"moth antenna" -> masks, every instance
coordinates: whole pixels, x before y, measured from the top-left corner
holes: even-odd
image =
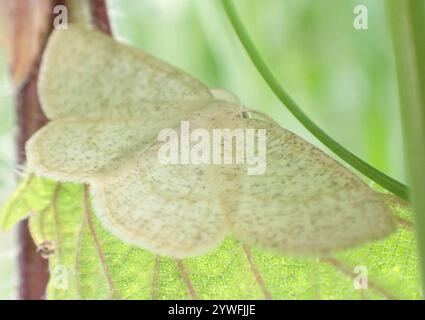
[[[28,175],[28,171],[27,173],[26,168],[24,165],[15,164],[13,168],[13,172],[20,178],[22,178]]]

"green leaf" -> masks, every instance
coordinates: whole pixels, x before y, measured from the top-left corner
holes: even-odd
[[[35,241],[41,248],[47,244],[54,246],[54,254],[50,256],[50,266],[51,276],[48,292],[49,299],[186,299],[262,299],[269,297],[276,299],[419,299],[418,276],[416,267],[415,240],[409,228],[401,227],[391,238],[324,259],[294,259],[273,254],[257,248],[245,248],[231,237],[227,238],[220,247],[205,255],[180,261],[166,257],[158,257],[140,248],[124,243],[104,229],[92,211],[88,192],[81,184],[55,184],[49,188],[50,194],[42,197],[52,204],[48,209],[30,218],[30,228]],[[368,290],[356,290],[353,283],[358,276],[353,269],[357,266],[365,266],[368,274]],[[400,205],[397,210],[406,218],[410,218],[410,210]]]
[[[7,202],[5,203],[0,211],[0,228],[5,231],[9,230],[12,226],[32,213],[40,212],[48,208],[51,194],[56,182],[51,180],[41,178],[31,175],[21,180],[15,192],[11,196]]]

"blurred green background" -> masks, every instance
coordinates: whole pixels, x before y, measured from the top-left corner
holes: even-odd
[[[0,204],[2,204],[12,190],[15,184],[14,163],[15,150],[13,138],[14,134],[13,109],[13,92],[8,80],[7,68],[4,55],[0,55]],[[0,299],[10,299],[15,297],[16,277],[15,258],[16,254],[16,246],[13,233],[5,234],[0,231]]]
[[[234,0],[245,24],[258,48],[281,83],[308,115],[340,143],[376,167],[395,178],[404,181],[401,137],[396,80],[389,32],[387,27],[383,0],[313,0]],[[289,114],[263,81],[248,58],[235,35],[218,0],[109,0],[108,4],[115,34],[119,40],[132,44],[189,72],[211,87],[222,87],[234,92],[246,106],[266,112],[288,129],[293,131],[326,150]],[[13,166],[14,162],[12,92],[7,81],[7,69],[2,56],[0,65],[0,200],[7,196],[13,186]],[[0,298],[14,298],[16,279],[14,263],[15,246],[12,235],[0,234]],[[367,5],[369,26],[368,30],[354,30],[354,7],[359,4]]]

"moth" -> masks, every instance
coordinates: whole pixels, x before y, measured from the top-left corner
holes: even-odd
[[[324,255],[387,236],[395,229],[394,220],[390,210],[374,191],[359,178],[313,145],[264,117],[245,117],[235,96],[223,90],[211,90],[192,76],[138,49],[121,44],[97,31],[70,25],[68,29],[54,31],[50,38],[42,60],[38,85],[39,95],[43,111],[50,121],[29,140],[26,146],[28,170],[42,176],[64,181],[89,184],[95,213],[105,227],[123,241],[139,246],[156,254],[182,258],[204,254],[219,245],[228,234],[247,245],[257,246],[281,254],[308,256]],[[267,169],[263,175],[246,175],[246,165],[178,165],[164,165],[159,162],[157,156],[160,145],[156,137],[162,128],[179,128],[181,120],[190,121],[191,126],[212,130],[216,128],[265,128],[267,133],[266,151]]]

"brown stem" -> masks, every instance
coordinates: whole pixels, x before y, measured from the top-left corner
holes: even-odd
[[[193,300],[197,300],[197,294],[195,288],[194,288],[191,280],[189,274],[188,274],[186,269],[182,260],[176,259],[176,262],[180,273],[182,278],[184,281],[187,287],[189,297]]]
[[[346,275],[354,279],[357,275],[353,272],[352,273],[351,269],[342,262],[332,257],[328,257],[330,258],[324,258],[320,260],[326,263],[327,263]],[[368,286],[383,296],[388,300],[398,300],[397,297],[393,296],[392,294],[369,279],[368,282]]]
[[[11,45],[12,57],[10,61],[12,72],[15,73],[15,66],[22,64],[22,60],[29,59],[30,54],[24,49],[30,47],[33,43],[37,43],[35,54],[31,58],[27,74],[18,76],[12,75],[20,80],[16,95],[16,116],[18,127],[17,145],[18,155],[18,164],[22,165],[26,163],[25,150],[25,143],[31,136],[47,122],[40,105],[37,94],[37,79],[42,54],[49,35],[53,27],[53,8],[57,5],[67,5],[66,0],[41,0],[36,2],[29,0],[1,2],[2,6],[10,11],[12,18],[7,20],[11,25],[8,29],[12,30],[11,38],[15,40]],[[19,299],[40,299],[44,298],[46,286],[49,278],[47,261],[41,258],[31,237],[28,227],[28,221],[26,219],[18,225],[19,256],[18,254],[19,277],[20,281],[19,288]],[[107,13],[105,0],[91,0],[90,2],[94,23],[107,34],[112,34]]]
[[[396,219],[397,222],[402,226],[410,231],[414,230],[413,229],[413,223],[410,221],[401,217],[397,216]]]
[[[152,282],[152,288],[151,292],[152,300],[157,300],[158,279],[159,265],[159,257],[157,254],[154,259],[153,273]]]
[[[10,45],[12,49],[12,56],[10,60],[12,70],[14,74],[16,65],[21,65],[25,59],[29,66],[26,74],[20,75],[16,90],[16,116],[18,128],[17,140],[18,160],[18,165],[24,165],[26,160],[25,153],[25,143],[34,133],[46,123],[46,119],[41,110],[37,94],[37,80],[41,57],[48,37],[52,29],[53,23],[53,7],[64,2],[60,0],[42,1],[34,2],[29,0],[8,2],[13,6],[12,15],[7,21],[14,40]],[[46,285],[49,277],[47,261],[36,252],[36,248],[28,229],[28,220],[19,223],[18,230],[19,252],[18,257],[19,279],[20,279],[18,295],[20,299],[40,299],[44,298]],[[30,47],[33,43],[37,44],[33,52],[28,52],[24,49]],[[16,80],[16,74],[13,75]]]
[[[257,282],[263,293],[265,301],[266,300],[271,300],[272,298],[271,294],[267,287],[266,286],[265,282],[260,272],[255,264],[253,260],[253,257],[250,248],[246,246],[243,246],[244,251],[247,259],[250,265],[251,270]]]
[[[90,7],[92,19],[93,24],[96,26],[105,33],[111,36],[112,32],[110,23],[107,10],[107,5],[105,0],[90,0]]]
[[[105,255],[98,237],[93,224],[91,216],[91,207],[90,200],[89,189],[88,185],[84,185],[84,214],[85,224],[87,225],[89,234],[92,240],[97,254],[99,259],[110,289],[109,297],[114,298],[117,292],[107,263]]]

